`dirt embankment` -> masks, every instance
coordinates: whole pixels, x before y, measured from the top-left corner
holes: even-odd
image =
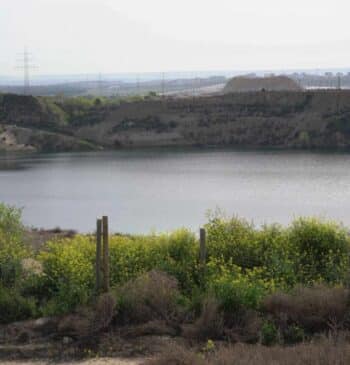
[[[211,145],[241,147],[294,148],[350,148],[350,91],[288,91],[235,93],[204,97],[175,99],[170,98],[121,103],[121,104],[96,106],[86,110],[84,115],[72,112],[58,102],[38,102],[36,98],[26,97],[17,101],[20,105],[18,109],[15,101],[0,104],[0,148],[9,149],[19,145],[21,149],[32,149],[42,151],[71,151],[104,148],[124,148],[166,146],[206,146]],[[30,104],[25,98],[31,98]]]
[[[251,92],[264,90],[267,91],[300,91],[303,89],[294,80],[286,76],[257,77],[250,77],[238,76],[240,77],[235,77],[228,81],[224,89],[224,93],[241,92]]]
[[[75,137],[68,125],[65,113],[54,103],[47,99],[41,99],[30,96],[16,95],[5,94],[7,95],[0,95],[0,151],[27,151],[31,152],[42,151],[48,152],[71,151],[82,151],[98,149],[99,147],[90,142]]]
[[[125,104],[110,110],[104,122],[79,127],[74,133],[81,138],[92,139],[109,148],[151,146],[177,146],[181,145],[200,146],[216,145],[221,146],[288,148],[350,148],[350,91],[341,92],[269,92],[237,93],[207,97],[144,102]]]

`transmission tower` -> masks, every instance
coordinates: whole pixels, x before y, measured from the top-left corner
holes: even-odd
[[[26,48],[25,48],[23,52],[19,54],[21,58],[18,59],[18,63],[20,63],[20,65],[16,67],[23,70],[24,83],[23,86],[23,93],[26,95],[30,94],[30,70],[35,69],[36,67],[32,62],[32,56],[30,52],[28,52]]]
[[[163,71],[162,76],[161,86],[162,92],[161,92],[162,94],[162,98],[166,97],[165,96],[165,74]]]
[[[193,74],[192,83],[192,92],[193,102],[194,102],[196,94],[196,76],[197,78],[196,74]]]
[[[98,75],[98,96],[100,96],[101,98],[102,94],[102,86],[103,82],[102,79],[102,75],[100,72]]]
[[[337,76],[337,87],[339,91],[341,88],[341,76],[339,73]]]
[[[140,76],[141,75],[137,74],[136,81],[136,85],[137,95],[138,95],[142,94],[140,92]]]

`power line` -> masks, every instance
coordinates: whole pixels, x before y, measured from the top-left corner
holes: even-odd
[[[137,73],[136,82],[137,95],[138,95],[142,94],[140,92],[140,75],[138,74]]]
[[[165,74],[163,71],[162,76],[162,80],[161,84],[162,92],[162,98],[166,97],[165,96]]]
[[[20,65],[16,67],[19,69],[23,69],[23,79],[24,77],[23,84],[23,93],[26,95],[30,94],[30,70],[37,68],[32,62],[32,54],[26,50],[28,49],[26,47],[23,52],[19,54],[22,57],[16,61],[20,63]]]
[[[103,82],[102,79],[102,75],[100,72],[98,75],[98,96],[100,96],[101,98],[102,94],[102,86]]]

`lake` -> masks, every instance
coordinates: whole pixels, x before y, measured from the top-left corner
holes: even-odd
[[[205,149],[165,150],[143,150],[83,153],[39,154],[35,155],[0,155],[0,201],[23,208],[23,218],[26,225],[47,228],[73,228],[84,233],[94,231],[96,216],[109,215],[111,231],[134,233],[147,233],[152,230],[163,231],[185,226],[196,231],[206,220],[206,211],[220,208],[229,215],[235,214],[253,221],[257,224],[276,222],[287,224],[296,216],[316,215],[338,220],[350,226],[350,154],[279,151],[240,151],[217,149]]]

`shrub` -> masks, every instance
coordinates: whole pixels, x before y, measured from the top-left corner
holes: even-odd
[[[0,202],[0,242],[3,243],[7,241],[14,241],[18,243],[22,240],[23,236],[23,227],[21,221],[21,210],[14,207],[8,206]]]
[[[188,294],[199,284],[199,266],[198,262],[199,250],[199,246],[194,234],[185,229],[181,229],[174,232],[169,235],[161,235],[158,240],[159,240],[158,247],[164,256],[161,260],[157,262],[156,269],[166,272],[177,279],[180,289],[184,291]]]
[[[294,263],[292,259],[291,250],[286,229],[279,225],[273,224],[271,225],[265,225],[256,232],[258,244],[258,253],[262,262],[261,270],[263,271],[263,278],[274,281],[275,285],[280,288],[288,288],[292,287],[296,284],[297,280]]]
[[[81,340],[89,338],[92,336],[97,334],[102,331],[107,329],[116,313],[115,311],[116,301],[114,297],[111,294],[107,293],[101,295],[98,299],[94,310],[84,307],[77,308],[73,313],[62,317],[58,325],[58,333],[62,336],[69,336]]]
[[[87,239],[81,236],[77,236],[72,239],[65,239],[48,243],[44,250],[40,253],[38,257],[43,267],[48,295],[49,302],[44,310],[44,314],[49,315],[66,313],[72,310],[77,306],[87,304],[93,293],[94,287],[94,246],[89,238]]]
[[[109,293],[104,294],[100,295],[97,301],[94,312],[94,318],[92,324],[92,332],[99,332],[108,328],[113,319],[116,314],[116,301],[114,297]]]
[[[171,277],[165,273],[156,271],[152,271],[128,282],[117,290],[118,302],[118,319],[125,323],[142,323],[157,319],[161,319],[171,323],[179,319],[181,313],[178,303],[181,296],[178,287],[177,279]]]
[[[304,329],[299,326],[295,324],[291,324],[293,325],[290,325],[284,330],[283,335],[284,342],[288,344],[295,344],[301,342],[305,339],[305,334]]]
[[[276,286],[282,289],[292,288],[298,283],[310,284],[320,282],[337,284],[346,282],[348,276],[350,240],[346,230],[340,225],[314,218],[301,218],[294,221],[290,227],[286,229],[278,225],[266,225],[257,230],[250,222],[235,217],[230,219],[223,217],[220,213],[209,216],[209,222],[206,226],[208,234],[208,249],[209,263],[213,261],[220,264],[216,266],[220,271],[222,267],[229,270],[236,266],[244,270],[260,268],[264,279],[273,280]]]
[[[349,262],[349,237],[347,231],[341,226],[331,222],[327,222],[314,218],[301,218],[294,221],[288,232],[288,237],[291,246],[291,250],[294,254],[293,259],[298,282],[303,283],[325,282],[330,283],[340,283],[344,281],[348,272]]]
[[[284,329],[292,324],[300,326],[311,333],[340,326],[344,321],[348,312],[349,296],[349,290],[340,287],[336,288],[332,288],[324,286],[317,286],[310,288],[298,287],[289,294],[283,293],[275,293],[265,298],[263,302],[263,307],[266,312],[272,315],[281,328]]]
[[[0,286],[0,323],[5,324],[10,323],[14,321],[18,321],[27,319],[35,317],[37,314],[37,310],[34,298],[26,298],[22,296],[14,289],[10,289]]]
[[[29,251],[22,242],[23,236],[23,228],[21,222],[21,210],[0,203],[0,284],[10,287],[14,286],[21,273],[21,260],[29,255]]]
[[[81,340],[87,338],[93,334],[92,327],[92,312],[82,309],[75,313],[69,314],[61,318],[60,322],[58,323],[57,330],[58,334],[62,337],[67,336],[77,339]]]
[[[198,248],[196,242],[195,236],[187,230],[177,230],[170,234],[165,234],[145,236],[135,236],[131,237],[123,236],[117,236],[111,237],[110,248],[111,281],[113,285],[123,283],[141,274],[155,269],[166,272],[177,279],[181,288],[190,291],[192,287],[196,285],[197,281],[197,268]]]
[[[110,236],[110,277],[112,286],[118,285],[152,270],[161,270],[175,276],[181,289],[190,293],[197,284],[198,280],[197,264],[198,258],[198,249],[194,235],[185,230],[179,230],[170,234],[143,236]],[[68,312],[78,305],[84,305],[88,303],[94,294],[94,271],[95,253],[94,236],[77,236],[49,242],[38,257],[42,265],[48,294],[47,298],[49,302],[44,310],[44,314],[59,314]]]
[[[269,290],[269,284],[258,278],[254,277],[254,271],[250,277],[239,272],[234,275],[228,274],[224,274],[213,279],[210,285],[210,289],[218,300],[221,308],[224,312],[226,318],[230,317],[233,319],[240,316],[244,312],[249,309],[258,309],[263,298],[265,297]]]
[[[206,226],[208,241],[207,247],[209,257],[223,260],[226,263],[232,263],[243,268],[252,268],[256,266],[261,266],[263,263],[260,256],[258,244],[256,238],[256,232],[253,225],[245,220],[235,217],[228,219],[220,216],[220,214],[209,215],[209,221]]]
[[[279,338],[278,328],[276,327],[274,323],[267,321],[265,321],[261,329],[261,341],[263,345],[265,345],[269,346],[277,343]]]
[[[222,337],[224,332],[224,324],[222,312],[220,310],[220,305],[216,298],[208,296],[203,302],[201,314],[194,324],[194,331],[193,335],[197,338],[201,340],[213,339],[217,339]]]
[[[175,321],[184,317],[183,310],[187,308],[186,319],[198,317],[195,327],[201,328],[203,337],[221,336],[221,314],[227,331],[228,329],[234,338],[238,326],[243,331],[248,310],[260,311],[263,298],[277,290],[281,291],[265,300],[264,308],[284,336],[286,341],[293,342],[293,338],[301,338],[303,329],[310,332],[337,327],[344,323],[347,306],[347,293],[346,289],[322,287],[318,290],[316,284],[343,285],[348,278],[349,256],[349,238],[344,228],[335,224],[312,218],[300,218],[287,228],[276,225],[267,225],[258,229],[248,222],[237,218],[228,219],[219,215],[212,215],[207,225],[207,264],[205,268],[199,265],[199,242],[194,234],[184,229],[167,234],[135,235],[110,235],[110,273],[111,285],[118,288],[119,321],[134,322],[157,320]],[[0,287],[5,290],[15,289],[18,301],[34,298],[41,314],[52,315],[68,313],[79,307],[92,304],[95,293],[94,271],[95,259],[95,237],[78,235],[48,242],[36,256],[22,244],[23,229],[20,219],[20,211],[0,204]],[[102,329],[111,320],[113,303],[101,300],[107,307],[102,309],[107,312],[99,325]],[[312,289],[292,289],[299,284],[315,285]],[[208,295],[218,302],[202,302]],[[291,294],[281,294],[282,290]]]

